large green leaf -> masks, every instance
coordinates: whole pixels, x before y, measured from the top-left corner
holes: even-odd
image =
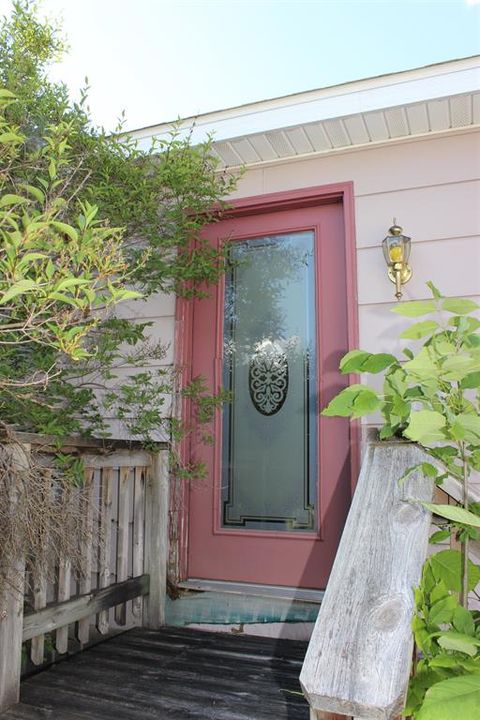
[[[346,354],[342,359],[340,363],[340,369],[343,374],[360,372],[377,373],[385,369],[397,361],[396,357],[390,354],[382,353],[374,354],[360,350],[353,350]]]
[[[462,381],[467,375],[480,370],[480,359],[470,356],[472,355],[461,354],[453,357],[448,357],[442,364],[442,375],[446,380]]]
[[[447,519],[451,520],[456,523],[471,525],[476,527],[480,527],[480,516],[470,512],[459,506],[451,505],[422,502],[422,505],[434,513]]]
[[[468,657],[463,657],[459,655],[455,655],[443,653],[439,653],[438,655],[429,659],[429,667],[450,668],[457,669],[462,668],[468,672],[476,673],[480,673],[480,663]]]
[[[450,631],[441,634],[438,638],[438,643],[443,649],[457,652],[461,652],[473,658],[477,653],[477,646],[480,645],[480,639],[455,631]]]
[[[465,676],[455,677],[436,683],[428,689],[421,709],[416,716],[416,720],[478,720],[480,704],[480,677],[475,675],[467,675]]]
[[[91,281],[87,278],[70,277],[62,280],[58,283],[55,288],[55,292],[62,292],[66,290],[71,288],[89,284]]]
[[[451,622],[453,618],[454,611],[458,605],[457,599],[453,595],[449,595],[441,599],[433,604],[430,609],[428,615],[428,623],[432,625],[439,625]]]
[[[15,142],[20,143],[18,142],[23,142],[23,137],[13,132],[6,132],[0,134],[0,143],[10,143]]]
[[[449,592],[446,587],[444,581],[440,580],[435,583],[435,584],[430,593],[430,602],[433,604],[449,595]]]
[[[469,299],[457,298],[448,298],[443,301],[442,308],[447,311],[457,315],[462,315],[467,314],[479,308],[479,304]]]
[[[353,372],[360,372],[364,361],[370,356],[371,353],[357,349],[349,352],[341,359],[339,367],[342,373],[346,374]]]
[[[112,296],[116,302],[123,302],[128,300],[137,299],[144,297],[144,296],[141,292],[133,290],[126,290],[121,289],[117,290],[112,290]]]
[[[441,441],[445,439],[445,434],[444,430],[446,423],[444,416],[439,412],[428,410],[421,410],[411,413],[409,423],[404,433],[407,438],[425,445]]]
[[[62,222],[56,221],[51,221],[51,225],[60,232],[65,234],[74,242],[78,241],[78,232],[72,226]]]
[[[429,540],[430,544],[434,544],[441,543],[450,538],[451,532],[450,534],[450,530],[440,530],[435,532],[430,536]]]
[[[439,327],[438,323],[432,320],[426,320],[412,325],[401,333],[399,337],[406,339],[411,339],[416,340],[431,334],[433,332]]]
[[[20,187],[35,198],[38,202],[43,203],[45,202],[45,194],[38,188],[29,184],[20,183],[19,187]]]
[[[435,361],[432,350],[427,347],[423,347],[417,355],[412,359],[403,364],[403,369],[421,379],[428,378],[434,378],[438,375],[439,369],[438,365]]]
[[[452,434],[455,439],[462,440],[472,444],[480,444],[480,416],[468,413],[461,413],[455,417],[455,419],[452,425]]]
[[[400,303],[395,306],[391,311],[407,317],[419,317],[436,311],[436,307],[434,302],[430,300],[425,301],[415,301]]]
[[[475,624],[472,613],[467,609],[462,606],[458,605],[453,614],[453,625],[457,631],[466,635],[471,636],[475,636]],[[480,665],[479,663],[478,671],[480,672]]]
[[[19,295],[24,294],[32,290],[37,287],[37,283],[30,279],[25,279],[17,282],[10,286],[6,291],[0,298],[0,305],[6,304],[8,302]]]
[[[456,592],[460,592],[461,588],[462,566],[462,560],[461,553],[456,550],[444,550],[432,556],[429,560],[428,565],[431,569],[433,576],[436,581],[443,581],[448,590]],[[468,589],[473,590],[480,581],[480,567],[469,561],[468,566]]]
[[[355,384],[341,391],[329,404],[322,412],[322,415],[329,416],[339,416],[356,418],[374,412],[380,405],[380,400],[375,392],[369,388],[359,384]]]
[[[480,371],[470,373],[464,377],[461,381],[460,386],[463,389],[475,389],[480,388]]]
[[[391,354],[383,353],[376,354],[371,354],[364,364],[362,371],[367,372],[374,374],[382,371],[393,364],[397,362],[397,358]]]
[[[23,204],[28,202],[27,198],[18,195],[12,194],[6,194],[0,197],[0,207],[9,206],[7,205]]]

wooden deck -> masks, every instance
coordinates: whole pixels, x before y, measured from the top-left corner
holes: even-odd
[[[166,628],[159,631],[134,629],[96,646],[22,682],[21,703],[2,715],[2,720],[146,720],[150,719],[207,720],[309,720],[308,704],[298,693],[300,689],[298,679],[306,649],[306,643],[221,633],[211,633],[175,628]]]

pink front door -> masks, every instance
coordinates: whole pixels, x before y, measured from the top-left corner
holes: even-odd
[[[338,372],[338,362],[352,343],[352,298],[347,298],[354,273],[346,236],[349,232],[344,192],[295,193],[288,196],[265,196],[249,205],[245,200],[228,219],[208,227],[207,236],[213,245],[230,240],[231,269],[208,298],[192,301],[192,377],[203,376],[211,388],[229,390],[233,399],[215,414],[213,446],[199,444],[192,448],[192,456],[206,464],[206,479],[191,483],[188,502],[188,577],[309,588],[325,587],[339,541],[351,496],[351,461],[349,423],[344,419],[320,418],[320,410],[348,380]]]

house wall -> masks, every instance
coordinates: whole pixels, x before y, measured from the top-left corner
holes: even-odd
[[[480,301],[480,130],[447,136],[426,138],[378,147],[370,147],[304,159],[276,162],[247,170],[233,196],[237,198],[348,181],[354,184],[358,284],[359,346],[373,352],[400,352],[402,347],[397,335],[410,322],[390,311],[394,304],[394,287],[387,278],[381,243],[394,217],[412,239],[411,263],[414,276],[404,288],[404,300],[430,297],[425,282],[431,279],[444,294],[471,297]],[[170,347],[161,364],[170,364],[174,359],[175,303],[173,296],[159,295],[148,300],[129,303],[122,307],[122,315],[152,322],[151,335],[153,339],[160,339]],[[115,427],[115,435],[124,436],[121,427]]]
[[[447,137],[431,138],[297,161],[278,163],[247,171],[234,196],[240,197],[353,180],[354,186],[357,256],[359,330],[360,346],[371,351],[398,352],[402,346],[396,338],[407,321],[389,311],[395,305],[394,286],[387,278],[385,265],[380,246],[394,217],[412,239],[411,263],[414,276],[404,288],[404,300],[420,299],[431,296],[425,282],[431,279],[445,295],[480,297],[480,131]]]
[[[151,370],[154,374],[157,370],[173,367],[175,356],[174,336],[175,332],[175,298],[173,294],[166,294],[160,293],[143,300],[137,300],[119,304],[115,309],[115,316],[122,318],[127,318],[139,323],[149,323],[150,325],[145,334],[150,344],[161,343],[165,351],[164,356],[158,359],[150,361],[146,369]],[[117,439],[131,439],[130,434],[124,424],[115,417],[115,413],[112,408],[111,417],[105,418],[110,430],[111,436]],[[139,367],[133,367],[126,364],[115,371],[116,378],[106,382],[107,387],[116,385],[139,371]],[[167,418],[171,412],[171,398],[166,397],[162,412]],[[168,434],[161,430],[153,435],[155,440],[160,441],[168,440]],[[99,396],[102,391],[96,391]]]

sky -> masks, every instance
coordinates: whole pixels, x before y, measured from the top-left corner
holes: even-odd
[[[233,106],[468,56],[480,54],[480,0],[41,0],[39,14],[60,19],[71,50],[62,63],[51,70],[52,77],[66,82],[75,98],[87,75],[90,87],[89,102],[94,122],[111,130],[121,112],[125,111],[127,128],[132,129]],[[11,0],[0,0],[0,16],[11,11]]]

